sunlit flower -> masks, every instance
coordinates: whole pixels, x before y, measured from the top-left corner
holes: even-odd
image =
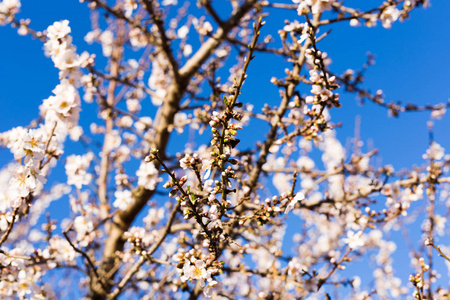
[[[364,245],[364,241],[362,237],[362,232],[360,231],[356,233],[355,233],[351,230],[347,232],[347,238],[344,238],[343,240],[351,249],[355,250],[359,248]]]
[[[121,210],[125,210],[130,204],[134,203],[134,198],[133,200],[132,194],[130,190],[122,190],[124,191],[119,190],[114,193],[116,200],[113,202],[113,206],[118,208]]]

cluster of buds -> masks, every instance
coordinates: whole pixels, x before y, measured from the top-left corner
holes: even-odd
[[[421,275],[419,274],[415,274],[417,275],[411,275],[409,276],[409,280],[413,285],[416,289],[416,290],[413,294],[413,296],[417,299],[421,298],[420,297],[419,289],[422,289],[423,287],[423,279]]]
[[[425,260],[422,256],[419,260],[420,266],[422,270],[422,272],[427,272],[428,270],[429,272],[430,266],[425,263]]]
[[[222,223],[220,219],[219,213],[220,213],[218,206],[214,204],[215,205],[212,205],[208,211],[208,212],[203,214],[202,219],[203,224],[207,225],[208,230],[214,230],[212,229],[218,228],[222,229]],[[222,236],[221,234],[220,239],[225,239],[223,235]]]
[[[232,115],[228,117],[227,114],[221,114],[217,112],[213,112],[213,116],[209,124],[210,124],[213,135],[213,138],[210,144],[214,146],[219,145],[222,138],[223,138],[223,152],[229,156],[231,149],[235,148],[240,141],[239,139],[235,138],[237,131],[242,129],[242,126],[237,124],[225,121],[226,117],[231,118],[238,120],[238,121],[242,119],[242,114],[236,112],[232,113]],[[216,128],[220,126],[224,127],[222,133]]]
[[[156,149],[152,149],[149,155],[145,157],[144,161],[148,163],[154,161],[157,157],[158,152],[160,152]]]
[[[257,222],[259,226],[266,224],[271,220],[282,212],[280,205],[285,199],[289,199],[289,196],[285,193],[284,193],[279,196],[274,196],[271,198],[267,198],[263,201],[265,202],[260,203],[260,207],[256,214],[255,214]],[[239,222],[242,224],[245,222],[245,218]]]
[[[190,219],[196,216],[199,216],[203,211],[203,209],[197,205],[196,204],[200,202],[201,199],[192,195],[188,197],[177,197],[176,199],[179,203],[180,201],[180,206],[183,212],[184,218],[185,219]]]
[[[231,166],[228,166],[221,174],[225,181],[223,182],[216,181],[216,186],[222,186],[223,189],[230,188],[232,187],[231,181],[228,179],[235,179],[236,177],[235,173],[232,169]],[[221,160],[217,160],[218,164],[220,164]],[[215,159],[217,158],[213,158],[213,162],[217,161]],[[232,162],[235,162],[235,160],[232,160]]]
[[[185,191],[181,190],[187,181],[187,176],[183,176],[182,178],[177,181],[176,179],[172,179],[172,181],[166,182],[163,187],[168,189],[169,188],[173,188],[169,193],[170,198],[176,196],[176,201],[180,203],[180,207],[183,213],[185,219],[191,219],[192,217],[199,216],[203,211],[200,205],[196,205],[203,199],[196,197],[192,194],[187,195]],[[189,186],[187,190],[189,193]],[[200,217],[197,218],[200,219]]]
[[[173,188],[172,189],[169,193],[169,196],[172,197],[176,196],[178,194],[179,190],[180,187],[184,187],[183,186],[187,181],[187,176],[184,176],[176,182],[175,180],[172,180],[165,183],[163,187],[167,189],[169,188]]]
[[[429,266],[425,264],[425,260],[421,257],[419,260],[420,268],[421,268],[421,272],[415,275],[411,275],[409,276],[409,280],[413,285],[416,289],[416,290],[413,295],[415,298],[422,299],[420,296],[421,292],[425,288],[424,285],[424,281],[423,274],[428,271],[429,271]]]
[[[214,128],[218,127],[220,124],[224,124],[226,119],[228,120],[230,119],[234,119],[238,121],[242,121],[243,115],[237,111],[229,112],[222,114],[218,112],[214,111],[212,114],[211,121],[210,119],[209,125]],[[244,105],[241,103],[237,103],[236,105],[237,107],[241,107]],[[243,128],[238,128],[240,129],[235,129],[238,130]],[[231,126],[231,125],[232,124],[228,125]]]
[[[286,44],[287,37],[291,37],[293,43],[289,46],[289,50],[293,52],[299,51],[302,46],[302,43],[307,40],[310,34],[311,30],[307,22],[303,23],[298,22],[298,20],[295,20],[292,22],[285,20],[285,25],[283,29],[278,31],[278,33],[283,41],[283,44]]]
[[[212,166],[219,167],[219,168],[223,166],[225,162],[227,162],[233,165],[234,165],[238,164],[238,160],[237,160],[233,158],[229,158],[229,154],[220,154],[215,151],[211,151],[210,155],[211,155],[210,165]]]
[[[186,154],[180,161],[180,166],[184,169],[189,169],[198,170],[198,168],[201,168],[203,164],[202,160],[197,153],[192,154],[194,155],[188,154]]]
[[[339,88],[339,85],[335,83],[337,77],[333,76],[330,76],[326,73],[323,61],[326,55],[321,51],[317,51],[313,49],[308,49],[306,52],[306,57],[312,60],[315,67],[313,70],[310,70],[310,79],[313,84],[311,92],[314,96],[309,96],[305,99],[307,104],[320,104],[325,105],[330,108],[334,106],[340,107],[339,99],[340,95],[337,93],[333,93],[333,91]]]

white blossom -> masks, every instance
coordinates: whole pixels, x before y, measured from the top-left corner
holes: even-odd
[[[149,190],[153,190],[155,189],[157,184],[160,180],[159,177],[159,173],[157,169],[155,167],[153,163],[150,163],[142,162],[136,174],[138,177],[138,182],[139,186],[141,186]]]
[[[362,246],[364,245],[364,238],[363,240],[362,232],[360,231],[356,233],[355,233],[351,230],[347,232],[347,238],[344,238],[343,240],[352,250],[356,250]]]
[[[134,198],[133,200],[132,194],[130,190],[119,190],[115,192],[114,195],[116,199],[113,203],[113,206],[118,208],[121,210],[125,210],[129,205],[134,203]]]

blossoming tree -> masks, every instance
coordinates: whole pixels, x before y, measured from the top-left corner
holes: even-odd
[[[449,261],[450,249],[438,244],[436,237],[445,234],[449,160],[441,146],[431,138],[423,166],[397,172],[390,166],[378,166],[373,159],[378,151],[347,150],[336,137],[338,121],[330,118],[341,105],[339,90],[350,92],[389,110],[394,117],[404,112],[429,110],[436,119],[445,113],[447,104],[407,105],[386,101],[380,92],[373,94],[362,87],[363,72],[373,62],[371,57],[361,71],[334,72],[321,41],[326,40],[333,25],[347,21],[352,26],[382,26],[389,29],[394,22],[406,20],[412,10],[428,6],[428,0],[389,0],[365,11],[348,5],[343,0],[294,0],[290,3],[264,0],[199,1],[153,0],[82,0],[91,10],[92,30],[85,35],[85,41],[102,45],[101,53],[79,52],[73,42],[69,20],[52,20],[43,32],[21,17],[19,0],[0,1],[0,24],[17,28],[19,33],[42,41],[45,53],[59,71],[59,83],[40,106],[37,119],[0,134],[0,144],[11,151],[11,163],[3,167],[0,177],[0,299],[55,299],[59,297],[98,299],[195,299],[205,297],[216,299],[332,299],[397,299],[406,295],[420,299],[448,299],[449,289],[433,266]],[[253,101],[244,88],[258,55],[283,58],[285,65],[272,64],[265,71],[286,75],[273,78],[266,88],[278,90],[279,97],[264,105]],[[407,219],[411,214],[422,229],[422,238],[411,246],[411,277],[398,278],[392,256],[397,246],[388,237],[393,228],[409,229]],[[274,36],[264,35],[264,23],[277,14],[295,15],[279,28],[272,29]],[[87,125],[78,122],[85,106],[96,106],[99,118]],[[67,201],[68,215],[62,220],[50,204],[54,201]],[[77,154],[64,146],[68,138],[83,144],[86,152]],[[357,269],[353,273],[343,269],[369,259],[372,271]],[[66,180],[46,180],[60,165],[65,169]],[[246,128],[261,140],[241,138]],[[286,226],[293,224],[295,235],[286,235]]]

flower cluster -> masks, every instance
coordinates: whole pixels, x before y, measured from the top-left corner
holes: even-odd
[[[139,227],[131,227],[125,234],[125,238],[127,238],[127,241],[133,244],[135,250],[139,252],[144,250],[142,249],[146,249],[155,239],[155,234],[152,232],[146,232],[145,228]]]
[[[216,227],[223,228],[222,223],[219,217],[219,211],[218,206],[214,204],[209,209],[206,215],[202,219],[203,224],[206,224],[208,229],[211,230],[215,229]],[[221,235],[221,239],[224,239],[223,235],[222,237]]]
[[[433,141],[429,147],[426,151],[426,152],[423,156],[422,155],[423,159],[437,160],[441,160],[444,156],[445,152],[443,147],[437,143]]]
[[[339,94],[332,92],[340,87],[335,83],[336,77],[334,76],[330,76],[326,73],[324,73],[324,70],[320,71],[323,65],[324,53],[321,51],[316,51],[313,49],[308,49],[306,52],[306,57],[312,60],[317,69],[310,70],[309,75],[310,75],[310,79],[313,85],[312,86],[311,93],[315,96],[307,96],[305,100],[309,104],[320,104],[320,103],[329,107],[335,106],[339,107]]]
[[[354,10],[349,10],[345,12],[351,12],[354,17],[350,21],[350,26],[358,26],[362,23],[368,27],[372,27],[376,26],[377,22],[380,21],[383,27],[387,29],[391,28],[393,23],[399,20],[403,21],[413,9],[419,5],[426,7],[428,6],[428,0],[410,0],[406,1],[402,1],[404,6],[400,8],[396,6],[400,3],[392,3],[387,1],[382,4],[379,8],[371,13],[359,14]]]
[[[42,190],[48,174],[56,159],[60,157],[63,152],[63,143],[69,133],[73,137],[78,138],[82,130],[77,126],[80,112],[80,99],[77,89],[81,73],[81,69],[88,60],[88,55],[77,56],[75,48],[71,43],[70,28],[67,21],[53,23],[47,30],[47,41],[45,45],[45,51],[52,59],[55,65],[60,71],[60,82],[53,91],[54,95],[45,100],[40,107],[43,123],[37,126],[33,124],[30,129],[19,127],[13,129],[0,135],[0,140],[2,144],[10,149],[18,163],[12,169],[8,192],[2,192],[2,196],[6,196],[13,208],[18,208],[25,198],[29,206],[24,210],[25,214],[33,214],[33,218],[28,219],[28,224],[19,223],[22,215],[12,215],[8,211],[1,220],[2,229],[12,228],[13,223],[18,223],[15,227],[24,229],[36,225],[37,218],[54,198],[67,192],[57,192],[56,188],[53,195],[48,197]],[[21,298],[44,299],[55,299],[55,295],[48,285],[37,285],[47,270],[65,265],[73,265],[78,254],[70,242],[58,236],[52,236],[54,225],[50,222],[42,228],[48,232],[46,239],[33,230],[29,237],[30,241],[40,241],[45,239],[50,245],[44,249],[33,249],[27,240],[8,252],[3,252],[9,259],[2,259],[2,269],[7,267],[9,274],[6,278],[0,278],[1,285],[0,294],[2,298],[9,299],[13,294]],[[83,156],[72,155],[67,158],[66,170],[69,184],[73,184],[79,188],[89,183],[93,177],[86,171],[94,154],[88,154]],[[86,206],[80,209],[75,203],[74,210],[83,212],[83,216],[77,216],[73,222],[73,227],[77,233],[77,245],[86,246],[96,237],[92,232],[94,227],[96,211]],[[19,247],[26,250],[18,252]],[[85,198],[82,192],[79,198]],[[20,239],[21,235],[14,237]]]
[[[78,123],[81,103],[79,94],[76,88],[81,83],[82,73],[80,69],[93,61],[85,51],[80,57],[76,52],[76,48],[72,43],[72,38],[69,34],[71,30],[66,19],[65,21],[57,22],[47,28],[47,41],[44,46],[46,55],[50,56],[56,66],[60,71],[59,75],[61,82],[53,91],[54,95],[45,100],[41,107],[41,113],[45,118],[46,125],[52,128],[56,126],[54,130],[59,135],[58,140],[63,141],[68,132],[77,139],[80,134],[80,129],[77,125]]]
[[[180,166],[184,169],[193,169],[195,170],[200,167],[201,168],[203,164],[202,160],[197,153],[195,153],[192,155],[188,153],[180,160]]]
[[[381,15],[380,16],[380,21],[382,22],[382,26],[385,28],[391,28],[392,23],[393,23],[399,18],[401,14],[399,10],[394,6],[390,6],[383,10],[383,11]]]
[[[67,183],[76,186],[79,190],[84,185],[88,185],[91,181],[93,176],[87,171],[93,158],[93,153],[89,153],[85,155],[72,155],[68,156],[65,167],[66,171],[66,174],[68,178]]]
[[[57,22],[47,28],[47,37],[48,39],[44,46],[46,55],[51,57],[55,65],[60,71],[60,79],[67,78],[71,84],[77,85],[82,75],[80,68],[86,66],[89,60],[89,55],[85,52],[80,56],[76,53],[76,49],[72,42],[72,37],[69,35],[71,31],[68,20]]]
[[[9,276],[0,276],[0,292],[3,300],[16,299],[19,297],[22,299],[29,299],[28,297],[33,297],[30,299],[44,299],[53,300],[57,299],[56,296],[51,287],[48,283],[41,286],[35,283],[41,279],[41,272],[35,272],[30,268],[25,270],[24,259],[12,259],[7,257],[3,254],[0,254],[0,266],[3,268],[7,268],[10,273]]]
[[[68,128],[72,128],[78,123],[81,101],[77,90],[68,80],[64,79],[53,91],[55,95],[50,97],[44,101],[41,107],[41,113],[45,115],[46,123],[51,124],[58,123],[65,124]]]
[[[44,138],[44,130],[40,129],[26,129],[22,127],[17,127],[0,135],[0,139],[3,145],[10,149],[13,154],[15,159],[21,163],[13,172],[9,184],[9,193],[11,207],[17,207],[21,204],[21,200],[36,191],[39,184],[43,185],[46,181],[41,170],[41,163],[45,156],[46,146],[42,141]]]
[[[130,190],[119,190],[114,193],[116,199],[113,203],[113,206],[118,208],[121,210],[125,210],[128,206],[129,205],[134,203],[134,198],[133,200],[132,194]]]
[[[21,6],[20,0],[4,0],[0,2],[0,25],[4,25],[11,22],[14,18],[14,16],[18,13]]]
[[[75,260],[79,255],[68,242],[68,241],[58,236],[53,236],[49,241],[49,246],[42,251],[41,256],[46,259],[50,260],[49,264],[51,268],[55,267],[59,264],[65,263],[71,265],[75,264]]]
[[[300,15],[304,15],[310,13],[315,14],[322,13],[323,11],[332,9],[333,4],[337,1],[335,0],[293,0],[294,3],[298,3],[299,4],[297,10],[298,14]]]
[[[156,169],[154,164],[150,162],[151,163],[145,162],[143,161],[140,166],[136,174],[138,177],[138,185],[144,187],[149,190],[153,190],[155,189],[158,182],[160,181],[159,174],[158,170]]]
[[[344,238],[343,240],[348,246],[350,248],[353,250],[356,250],[364,245],[364,241],[362,233],[362,231],[355,233],[352,231],[348,231],[347,234],[347,238]]]
[[[219,274],[219,269],[208,264],[208,260],[201,259],[197,258],[190,252],[188,253],[179,253],[175,259],[179,261],[179,266],[183,268],[178,269],[181,273],[181,278],[182,282],[191,281],[197,281],[201,284],[199,285],[204,288],[204,295],[208,298],[212,296],[214,291],[219,293],[222,288],[222,284],[212,278],[214,276]]]
[[[242,120],[242,115],[238,112],[234,111],[231,115],[227,114],[223,114],[218,112],[213,112],[213,114],[210,122],[211,130],[213,134],[213,138],[210,145],[216,146],[220,145],[221,141],[223,142],[223,151],[225,156],[229,157],[232,149],[236,147],[240,140],[234,137],[237,135],[237,131],[242,129],[242,126],[235,123],[228,121],[232,118],[238,121]],[[221,128],[222,126],[223,136],[217,128]],[[222,163],[218,162],[219,166]]]
[[[171,77],[167,77],[168,67],[169,63],[163,54],[159,54],[152,62],[152,68],[150,76],[148,81],[148,85],[152,91],[154,91],[151,98],[152,102],[155,106],[159,106],[163,104],[163,100],[167,93],[167,87],[169,86]]]

